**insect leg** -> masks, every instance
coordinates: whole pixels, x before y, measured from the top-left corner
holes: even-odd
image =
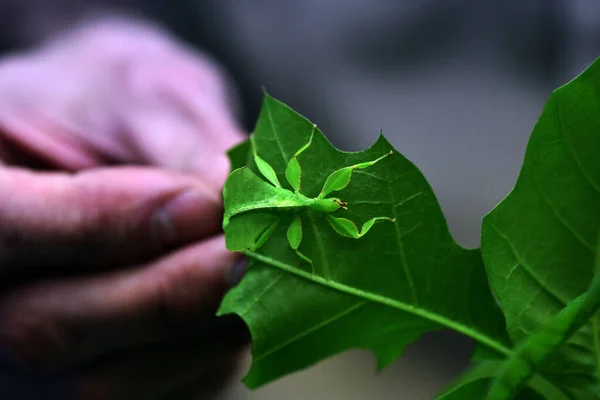
[[[378,158],[372,161],[360,163],[349,167],[355,169],[363,169],[371,166],[384,159],[393,153],[390,150],[389,152]]]
[[[303,235],[302,226],[302,221],[300,217],[296,217],[292,222],[289,227],[287,231],[287,237],[291,248],[295,251],[298,256],[311,265],[312,274],[314,277],[314,266],[312,260],[298,250],[302,240]]]
[[[248,250],[253,251],[255,251],[263,245],[271,235],[277,226],[279,222],[280,221],[276,221],[266,228],[260,235],[256,241]]]
[[[258,169],[265,178],[276,187],[281,188],[281,185],[277,177],[277,175],[273,168],[262,158],[258,155],[255,142],[254,135],[253,133],[250,137],[251,145],[253,153],[253,157]]]
[[[364,223],[359,233],[359,231],[354,222],[348,219],[344,218],[338,218],[328,215],[327,218],[330,224],[335,231],[341,235],[347,237],[351,238],[358,239],[365,235],[373,226],[378,220],[387,220],[395,223],[395,219],[387,217],[376,217],[371,219]]]
[[[290,160],[286,169],[286,178],[287,180],[296,192],[299,192],[301,183],[301,168],[297,157],[311,145],[315,130],[317,126],[313,124],[313,128],[308,142],[303,146],[294,154]]]
[[[333,191],[338,191],[346,187],[349,183],[351,179],[352,171],[356,169],[361,169],[368,168],[392,154],[392,150],[384,155],[372,161],[360,163],[340,169],[331,173],[325,182],[321,192],[318,197],[320,200]]]

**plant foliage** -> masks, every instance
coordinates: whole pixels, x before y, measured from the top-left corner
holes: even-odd
[[[232,250],[243,250],[249,261],[248,274],[224,298],[218,315],[235,313],[242,317],[251,331],[253,363],[244,383],[252,389],[350,348],[370,349],[376,356],[379,369],[400,357],[405,347],[426,332],[449,328],[471,338],[477,345],[472,368],[438,399],[510,399],[583,400],[598,399],[600,372],[600,321],[595,315],[600,302],[600,278],[592,279],[599,265],[600,187],[600,61],[596,62],[576,79],[553,92],[531,136],[522,170],[514,189],[483,221],[481,249],[464,249],[453,240],[433,191],[419,170],[391,146],[383,136],[368,150],[352,153],[336,150],[311,122],[267,94],[253,135],[254,151],[247,141],[229,152],[234,170],[224,189],[227,222],[224,229]],[[330,173],[377,159],[378,163],[352,171],[350,183],[333,194],[348,204],[330,215],[354,221],[358,227],[373,218],[387,217],[359,238],[342,236],[324,212],[308,208],[291,213],[276,201],[280,193],[294,190],[289,180],[308,198],[316,198]],[[268,208],[254,209],[246,205],[262,189],[272,203]],[[270,232],[254,247],[256,232],[263,232],[268,224]]]

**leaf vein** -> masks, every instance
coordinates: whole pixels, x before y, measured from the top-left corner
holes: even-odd
[[[366,300],[357,303],[337,314],[301,332],[290,339],[260,354],[253,358],[253,362],[263,359],[278,351],[279,351],[306,336],[346,316],[350,314],[367,304]]]
[[[284,274],[280,274],[267,285],[263,288],[263,289],[253,300],[253,301],[248,304],[244,310],[239,313],[240,316],[244,316],[255,304],[259,302],[261,297],[267,293],[272,287],[280,281]]]
[[[409,270],[402,240],[402,235],[399,228],[398,216],[395,205],[392,208],[393,217],[395,221],[393,224],[394,226],[396,238],[397,243],[400,254],[402,266],[408,283],[411,291],[411,297],[414,304],[418,305],[419,303],[412,275]],[[396,202],[391,186],[388,186],[391,204],[395,204]]]
[[[330,270],[329,266],[328,261],[325,256],[325,250],[323,246],[323,241],[320,234],[313,216],[309,215],[308,217],[310,220],[313,231],[317,244],[323,268],[323,275],[325,279],[330,280]]]
[[[565,146],[569,152],[578,168],[587,182],[597,194],[600,194],[600,187],[593,180],[584,167],[582,163],[574,149],[569,141],[564,128],[564,124],[562,118],[561,109],[558,103],[558,96],[555,96],[558,124],[559,122],[559,130],[561,134],[564,139]]]
[[[595,251],[592,245],[584,240],[577,232],[561,215],[542,190],[534,174],[534,186],[542,199],[546,204],[551,211],[554,217],[574,236],[576,240],[582,244],[583,246],[592,251]]]
[[[282,156],[284,163],[289,159],[284,150],[276,128],[275,129],[275,124],[273,118],[271,109],[269,103],[269,101],[265,101],[265,110],[266,108],[268,118],[273,132],[273,136]]]
[[[559,294],[555,293],[548,288],[534,272],[526,262],[520,258],[516,251],[508,239],[508,237],[501,232],[493,223],[488,224],[496,231],[499,237],[503,239],[521,267],[540,288],[546,292],[553,298],[561,304],[559,305],[565,306],[569,301],[566,299],[561,297]]]
[[[322,285],[333,290],[358,297],[368,301],[399,310],[419,317],[441,326],[443,326],[461,333],[490,348],[504,355],[509,355],[513,352],[503,344],[495,339],[490,337],[474,328],[452,320],[442,315],[434,313],[424,308],[405,303],[391,298],[369,292],[353,287],[308,273],[295,267],[271,258],[267,256],[245,250],[244,254],[261,262],[269,265],[302,278]]]
[[[411,172],[410,171],[404,172],[397,176],[391,180],[363,171],[359,170],[356,170],[352,173],[360,175],[364,175],[377,180],[388,183],[388,184],[392,184],[401,179],[406,175],[407,175]]]
[[[408,202],[420,196],[426,194],[422,191],[420,191],[402,200],[398,203],[393,204],[394,209],[401,206],[405,205]],[[392,200],[392,203],[394,203],[394,200]],[[391,186],[390,188],[390,193],[391,191]]]

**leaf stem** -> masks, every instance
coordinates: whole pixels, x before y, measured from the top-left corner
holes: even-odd
[[[246,256],[284,271],[343,293],[355,296],[371,302],[376,303],[415,315],[465,335],[501,354],[508,356],[513,352],[501,343],[472,328],[456,322],[444,316],[433,313],[421,307],[416,307],[394,299],[371,293],[330,280],[301,270],[295,267],[273,259],[264,255],[248,251],[244,251]]]

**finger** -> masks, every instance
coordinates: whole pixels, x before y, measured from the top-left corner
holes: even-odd
[[[177,62],[148,66],[132,65],[123,73],[121,85],[126,89],[116,105],[130,144],[134,147],[139,158],[145,162],[193,172],[209,179],[213,186],[220,190],[229,171],[229,163],[225,155],[226,150],[243,140],[245,136],[234,118],[231,108],[226,102],[223,80],[215,68],[202,68],[207,64],[204,60],[192,59],[178,54],[173,57]]]
[[[190,120],[196,127],[195,133],[222,150],[228,149],[239,142],[245,136],[236,121],[232,96],[233,92],[230,81],[217,63],[206,55],[182,46],[174,46],[170,51],[170,60],[159,63],[133,63],[123,71],[121,86],[127,88],[125,101],[130,104],[144,105],[154,102],[174,111],[180,117]]]
[[[65,132],[48,118],[44,118],[38,110],[29,110],[25,113],[20,110],[5,111],[0,118],[0,133],[6,142],[10,143],[20,157],[10,163],[20,165],[22,160],[35,160],[35,164],[40,164],[73,171],[87,168],[100,164],[101,158],[82,143],[75,141]]]
[[[187,75],[181,74],[187,79],[175,79],[166,83],[160,92],[166,100],[175,105],[180,112],[185,114],[196,124],[204,128],[203,132],[218,148],[228,149],[240,142],[246,136],[241,129],[235,117],[232,95],[233,91],[226,86],[227,82],[223,75],[216,65],[208,65],[204,68],[199,68],[197,63],[189,62],[187,66],[189,71]]]
[[[53,274],[77,267],[77,271],[86,272],[93,267],[107,267],[149,259],[169,249],[207,237],[220,229],[221,207],[218,194],[199,179],[177,173],[130,167],[98,169],[72,175],[56,173],[38,173],[7,167],[0,168],[0,274],[6,282],[6,276],[24,274]]]
[[[229,162],[226,156],[227,146],[211,139],[210,131],[216,127],[206,124],[198,124],[185,114],[173,104],[166,104],[162,101],[151,104],[148,100],[135,109],[129,109],[123,123],[129,145],[132,149],[131,153],[136,154],[136,158],[142,162],[154,165],[167,167],[178,170],[192,172],[206,179],[214,189],[220,191],[229,172]],[[219,133],[226,136],[231,127],[224,127]],[[236,143],[231,139],[229,143]]]
[[[75,364],[115,349],[133,346],[142,342],[151,342],[193,331],[198,332],[212,329],[215,322],[213,316],[222,296],[229,286],[228,280],[237,257],[226,250],[223,237],[218,237],[196,245],[191,246],[151,264],[133,269],[95,277],[83,277],[51,283],[34,284],[13,293],[0,301],[0,343],[12,353],[15,359],[29,365],[46,367]]]

